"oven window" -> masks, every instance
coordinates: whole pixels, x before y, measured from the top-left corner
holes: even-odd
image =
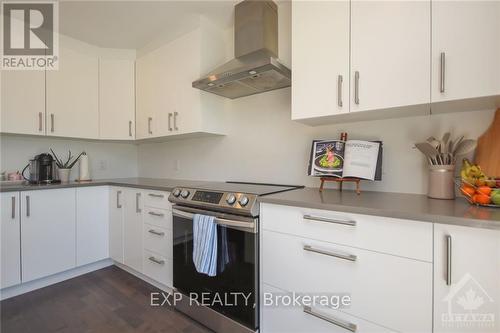
[[[198,299],[208,300],[211,308],[252,329],[257,329],[256,295],[258,295],[257,262],[258,255],[257,234],[218,226],[218,265],[217,276],[211,277],[197,272],[192,259],[193,247],[193,233],[192,220],[180,217],[174,215],[173,222],[173,239],[174,244],[173,253],[173,286],[186,295],[197,295]],[[229,262],[221,268],[219,264],[221,256],[220,252],[222,248],[222,239],[225,229]],[[225,305],[220,304],[219,299],[221,299]]]

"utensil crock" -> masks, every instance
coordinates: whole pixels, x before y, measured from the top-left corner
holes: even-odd
[[[67,183],[69,182],[71,169],[63,168],[59,168],[61,169],[58,169],[59,180],[63,183]]]
[[[455,165],[429,165],[429,170],[428,197],[435,199],[446,199],[448,200],[455,199],[454,174]]]

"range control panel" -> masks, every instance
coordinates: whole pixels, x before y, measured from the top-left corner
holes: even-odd
[[[197,190],[191,199],[193,201],[203,202],[215,204],[219,204],[222,198],[224,193],[219,192],[215,192],[203,191]]]

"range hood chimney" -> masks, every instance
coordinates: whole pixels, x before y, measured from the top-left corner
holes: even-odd
[[[245,0],[235,5],[234,46],[235,59],[217,68],[202,78],[192,83],[193,87],[225,97],[233,99],[291,86],[291,71],[278,60],[278,14],[276,5],[273,1],[251,0]]]

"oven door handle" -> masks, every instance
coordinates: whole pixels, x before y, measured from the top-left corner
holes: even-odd
[[[250,222],[238,221],[234,220],[215,217],[214,222],[219,225],[236,228],[243,229],[248,232],[256,233],[255,222]],[[172,215],[192,220],[195,214],[194,214],[176,209],[172,209]]]

